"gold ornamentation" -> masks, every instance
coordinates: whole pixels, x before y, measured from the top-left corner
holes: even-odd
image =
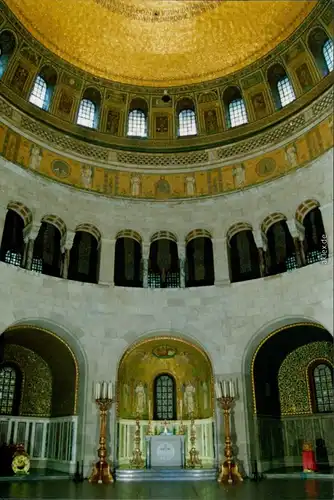
[[[107,454],[106,443],[106,428],[107,414],[110,407],[112,406],[113,400],[108,398],[101,399],[96,399],[96,404],[98,405],[100,412],[100,432],[99,445],[98,452],[99,460],[94,466],[90,477],[89,478],[89,483],[108,484],[114,482],[113,476],[111,471],[111,467],[108,463],[106,459]]]
[[[317,323],[311,322],[299,322],[297,323],[289,324],[275,330],[269,334],[260,342],[255,351],[252,358],[251,365],[251,380],[252,390],[253,408],[253,412],[255,416],[257,413],[256,398],[255,389],[254,366],[256,357],[259,351],[264,344],[272,337],[282,331],[291,328],[299,326],[311,326],[316,327],[323,330],[327,330],[323,326]]]
[[[189,458],[186,464],[187,468],[191,468],[193,469],[197,467],[201,468],[203,467],[201,459],[199,457],[199,452],[196,448],[196,431],[194,418],[194,414],[192,412],[191,419],[191,426],[190,437],[191,447],[189,451]]]
[[[145,463],[142,454],[140,447],[141,442],[140,433],[140,423],[139,416],[137,416],[136,423],[136,427],[134,443],[133,457],[130,460],[130,464],[131,468],[141,469],[144,468]]]
[[[230,432],[230,417],[231,409],[234,404],[235,400],[235,396],[222,395],[222,396],[217,398],[217,399],[223,411],[224,419],[225,441],[225,446],[224,451],[226,459],[221,466],[219,475],[217,481],[220,482],[226,482],[230,484],[234,482],[242,482],[243,479],[238,469],[238,465],[236,463],[233,459],[233,454],[231,437]]]
[[[19,444],[17,447],[17,451],[14,453],[12,463],[12,469],[14,473],[14,474],[21,475],[19,474],[25,475],[29,474],[30,466],[30,460],[29,455],[25,452],[23,444]]]
[[[34,9],[34,0],[6,0],[7,5],[33,36],[54,53],[81,69],[99,77],[129,84],[165,87],[171,85],[187,85],[215,79],[241,69],[266,55],[294,32],[310,13],[317,3],[312,1],[266,2],[259,3],[237,2],[182,1],[170,2],[135,0],[97,0],[89,2],[78,2],[74,0],[40,0],[38,10]],[[59,30],[51,30],[48,20],[51,16]],[[256,32],[256,44],[254,44],[254,32]],[[222,26],[224,26],[224,37],[222,38]],[[64,33],[62,37],[56,35],[60,32]],[[98,32],[103,34],[96,38]]]

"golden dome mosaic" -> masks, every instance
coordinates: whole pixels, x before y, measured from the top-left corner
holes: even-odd
[[[39,0],[37,9],[35,0],[6,0],[7,5],[30,33],[48,49],[68,62],[98,77],[126,84],[161,87],[194,84],[226,76],[245,67],[264,56],[291,35],[305,20],[317,3],[316,1],[266,1],[164,0],[56,0]]]

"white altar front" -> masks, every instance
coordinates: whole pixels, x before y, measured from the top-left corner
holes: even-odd
[[[199,457],[204,467],[215,467],[214,422],[213,418],[195,420],[196,442],[196,447],[199,452]],[[117,454],[116,458],[117,466],[130,467],[130,461],[133,455],[134,445],[134,441],[136,426],[136,421],[129,419],[118,419],[117,443],[115,443],[115,450],[117,450]],[[147,454],[149,441],[146,439],[148,431],[148,420],[142,420],[139,422],[140,428],[140,439],[141,437],[140,447],[144,460],[147,461]],[[185,460],[187,460],[191,444],[190,440],[191,420],[182,422],[186,432],[184,436],[184,454]],[[176,438],[180,437],[179,433],[181,421],[173,421],[168,424],[169,430],[172,430]],[[163,422],[159,421],[152,421],[151,425],[154,435],[157,428],[158,433],[157,437],[160,437],[161,428],[163,428]]]
[[[184,439],[184,435],[176,435],[160,434],[162,435],[146,436],[146,468],[157,467],[178,467],[182,468],[185,467]]]

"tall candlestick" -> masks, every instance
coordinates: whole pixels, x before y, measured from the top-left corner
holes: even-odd
[[[148,415],[150,421],[151,418],[151,401],[149,398],[148,403]]]
[[[183,407],[183,403],[181,398],[180,400],[180,404],[179,402],[180,406],[180,420],[182,420]]]

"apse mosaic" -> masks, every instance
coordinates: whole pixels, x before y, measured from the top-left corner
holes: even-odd
[[[118,417],[128,419],[134,419],[138,416],[142,419],[148,419],[152,412],[154,406],[155,392],[155,383],[162,377],[173,379],[175,384],[175,393],[176,415],[179,420],[181,416],[186,420],[190,418],[193,412],[195,419],[208,418],[212,417],[213,407],[212,376],[211,364],[205,354],[197,347],[181,339],[160,337],[148,339],[130,349],[121,360],[118,373],[117,393]]]
[[[43,147],[20,135],[4,124],[0,124],[0,154],[7,160],[43,177],[84,190],[111,197],[157,200],[169,200],[207,197],[226,194],[234,191],[246,189],[280,177],[294,171],[299,168],[308,166],[309,162],[319,157],[333,146],[333,119],[331,116],[304,134],[284,146],[257,157],[206,170],[193,170],[188,173],[149,173],[114,170],[105,167],[90,165],[67,157]]]

